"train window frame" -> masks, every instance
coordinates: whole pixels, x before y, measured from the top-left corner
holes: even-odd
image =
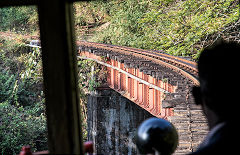
[[[73,22],[73,4],[74,0],[0,0],[0,8],[6,7],[25,6],[33,5],[38,7],[39,23],[42,52],[44,87],[45,98],[46,102],[46,108],[48,132],[48,148],[50,154],[84,154],[82,141],[81,124],[78,90],[77,77],[76,52]]]

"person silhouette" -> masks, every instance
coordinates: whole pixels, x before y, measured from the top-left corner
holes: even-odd
[[[199,58],[198,65],[199,76],[200,86],[193,86],[192,93],[195,99],[195,103],[198,105],[201,105],[203,111],[208,121],[208,125],[210,130],[204,141],[203,141],[195,152],[191,153],[191,155],[198,155],[217,154],[215,155],[224,154],[236,154],[237,148],[239,145],[240,136],[238,129],[240,128],[237,123],[239,122],[239,118],[238,113],[240,113],[238,106],[240,101],[238,100],[240,84],[240,79],[238,74],[240,69],[240,57],[238,56],[240,52],[240,45],[237,43],[220,40],[213,45],[203,50]]]

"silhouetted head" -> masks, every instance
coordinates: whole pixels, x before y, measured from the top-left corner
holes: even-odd
[[[193,94],[195,98],[196,103],[205,106],[211,110],[218,116],[220,121],[231,120],[236,116],[239,103],[240,102],[238,96],[240,96],[239,90],[240,82],[240,48],[239,44],[231,42],[218,41],[215,45],[205,49],[201,54],[198,63],[199,77],[200,83],[200,87],[193,88]]]

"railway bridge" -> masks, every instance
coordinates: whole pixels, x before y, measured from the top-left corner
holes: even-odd
[[[160,51],[145,50],[119,46],[87,42],[81,41],[83,42],[77,42],[78,54],[78,59],[87,59],[92,60],[102,65],[107,67],[107,83],[109,87],[117,92],[121,96],[128,99],[133,103],[145,110],[155,117],[167,119],[174,124],[178,131],[179,137],[179,145],[175,153],[176,154],[185,154],[194,151],[203,139],[207,132],[207,123],[199,106],[195,105],[191,92],[191,86],[200,84],[197,78],[197,72],[196,63],[183,58],[169,55]],[[134,136],[129,136],[132,138],[126,138],[128,142],[127,148],[135,144],[130,142],[134,140]],[[142,114],[145,112],[134,113],[134,114],[145,119],[151,115]],[[115,154],[112,149],[118,152],[120,149],[112,148],[105,148],[105,151]],[[95,130],[89,130],[90,134],[94,133],[91,137],[96,140],[97,134]],[[90,129],[95,127],[102,123],[89,124]],[[99,100],[101,103],[95,103],[99,106],[103,106],[102,100]],[[116,116],[110,115],[110,122],[114,122],[111,118]],[[128,134],[132,132],[136,129],[132,129],[133,131],[128,131]],[[116,102],[110,99],[108,102]],[[96,150],[103,147],[104,146],[99,146]],[[127,151],[124,153],[129,153],[133,151]],[[96,106],[92,109],[99,109]],[[113,142],[107,144],[113,145]],[[98,153],[104,153],[99,150]],[[120,152],[124,152],[123,148]],[[106,127],[109,128],[109,123]],[[98,113],[105,112],[106,111],[102,111]],[[134,119],[136,124],[138,122]],[[95,141],[96,144],[100,142]],[[118,103],[124,105],[126,104],[120,103]],[[143,117],[139,115],[145,115]]]
[[[78,59],[88,59],[96,62],[101,65],[106,66],[107,70],[107,84],[109,88],[100,88],[97,90],[98,94],[92,94],[89,98],[88,119],[88,132],[90,139],[94,141],[96,153],[105,154],[136,154],[137,152],[134,138],[137,127],[143,120],[153,116],[169,120],[177,129],[179,136],[179,146],[174,154],[186,154],[194,151],[204,138],[208,131],[207,122],[199,106],[195,105],[191,91],[192,85],[200,85],[197,76],[198,71],[196,67],[196,63],[180,57],[172,56],[160,51],[144,50],[127,47],[81,41],[77,43]],[[12,35],[0,32],[0,35],[11,37]],[[39,46],[33,45],[29,45],[35,48],[39,48]],[[105,127],[105,133],[103,131]]]

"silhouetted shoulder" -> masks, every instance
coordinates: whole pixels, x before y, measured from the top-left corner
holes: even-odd
[[[239,141],[240,135],[237,128],[239,128],[235,125],[230,123],[226,123],[223,127],[216,132],[210,140],[209,144],[203,147],[201,147],[195,152],[190,155],[215,155],[213,154],[220,155],[225,155],[229,154],[230,155],[237,154],[239,151],[238,146],[239,148]]]

